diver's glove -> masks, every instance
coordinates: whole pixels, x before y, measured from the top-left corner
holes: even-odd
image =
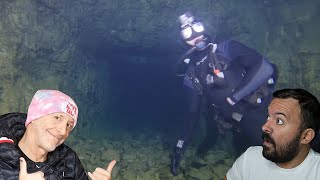
[[[171,161],[170,170],[173,175],[176,176],[178,175],[179,168],[181,159],[182,159],[182,149],[177,147],[176,147],[173,154],[172,153]]]

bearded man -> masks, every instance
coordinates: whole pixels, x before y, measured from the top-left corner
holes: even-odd
[[[254,146],[247,149],[236,161],[226,175],[225,180],[237,180],[241,179],[250,180],[281,180],[285,179],[296,180],[316,180],[320,178],[320,154],[314,151],[311,147],[311,143],[314,141],[319,129],[320,119],[320,104],[316,97],[306,90],[300,89],[282,89],[273,93],[273,99],[268,108],[268,113],[267,120],[262,127],[263,133],[263,146]]]

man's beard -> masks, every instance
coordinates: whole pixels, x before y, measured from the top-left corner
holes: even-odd
[[[301,133],[303,132],[300,132],[295,136],[293,140],[285,144],[281,145],[276,145],[275,141],[272,139],[268,133],[263,132],[262,137],[264,140],[268,140],[273,146],[273,148],[271,147],[272,148],[263,145],[263,149],[262,153],[265,158],[273,162],[278,163],[285,163],[290,161],[295,157],[296,157],[299,152],[300,148],[300,141]]]

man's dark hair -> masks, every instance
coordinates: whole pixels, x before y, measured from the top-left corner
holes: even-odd
[[[300,114],[301,122],[300,127],[302,131],[308,128],[312,128],[315,132],[315,134],[317,134],[319,130],[320,122],[320,106],[319,102],[316,97],[306,90],[302,89],[282,89],[274,92],[273,95],[274,98],[284,99],[291,98],[298,100],[298,101],[300,108]]]

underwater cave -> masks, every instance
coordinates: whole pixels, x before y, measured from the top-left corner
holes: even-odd
[[[10,112],[26,112],[33,94],[39,89],[58,89],[72,96],[79,108],[79,122],[67,142],[78,154],[86,169],[91,171],[97,166],[103,166],[112,159],[117,159],[120,163],[115,166],[113,179],[173,179],[168,167],[170,154],[183,123],[183,113],[186,106],[182,84],[183,78],[175,76],[172,69],[175,63],[190,48],[181,40],[177,17],[188,10],[194,12],[206,26],[207,33],[218,35],[227,39],[234,39],[240,41],[264,55],[279,67],[279,81],[276,88],[288,87],[304,87],[320,97],[319,67],[320,49],[320,26],[318,22],[320,3],[315,0],[300,1],[276,0],[257,1],[249,0],[239,2],[235,0],[221,1],[202,0],[198,1],[176,1],[164,0],[152,1],[138,0],[133,2],[128,0],[73,0],[67,1],[41,0],[1,0],[0,5],[1,10],[0,31],[0,110],[2,114]],[[196,146],[205,134],[203,121],[199,125],[191,147],[183,161],[184,174],[179,175],[179,179],[222,179],[235,159],[229,140],[229,135],[218,142],[220,147],[201,159],[197,159],[194,153]]]

